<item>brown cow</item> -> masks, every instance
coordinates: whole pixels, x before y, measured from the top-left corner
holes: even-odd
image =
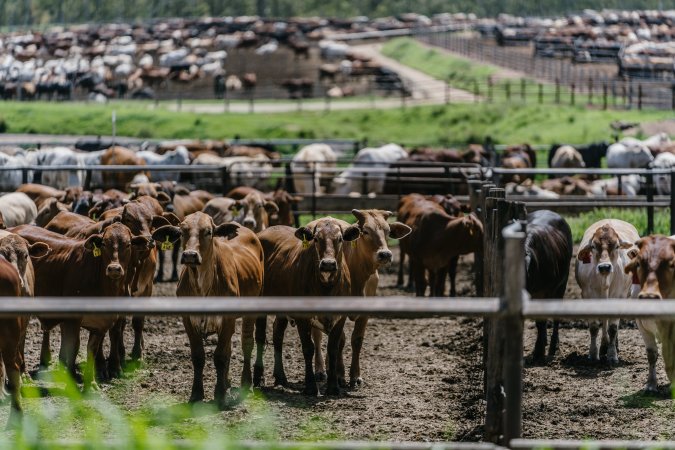
[[[482,224],[473,214],[461,217],[455,217],[448,214],[436,203],[426,200],[413,203],[406,222],[413,230],[409,238],[402,242],[402,250],[409,255],[412,268],[417,296],[424,296],[427,284],[424,271],[428,270],[432,296],[444,296],[445,276],[448,272],[449,262],[452,257],[473,252],[480,248],[482,244]]]
[[[89,297],[102,296],[122,296],[126,294],[125,274],[131,263],[133,249],[146,249],[155,244],[148,237],[133,236],[127,227],[119,223],[113,223],[100,234],[95,234],[84,240],[68,238],[41,228],[27,225],[16,227],[11,230],[31,243],[44,242],[52,248],[52,252],[34,263],[36,280],[35,285],[35,294],[39,296]],[[61,323],[62,343],[60,359],[72,374],[75,374],[75,362],[79,347],[79,331],[81,327],[90,331],[88,346],[88,363],[83,379],[85,389],[98,388],[94,379],[94,370],[105,379],[105,365],[100,350],[105,333],[115,324],[118,316],[87,316],[78,318],[60,319],[41,319],[43,329],[48,330]],[[48,345],[43,345],[40,359],[43,366],[48,364],[50,350]],[[117,366],[114,361],[117,356],[117,352],[111,352],[112,365]],[[111,342],[111,348],[118,348],[118,342]]]
[[[536,153],[529,144],[521,144],[523,145],[512,146],[505,149],[502,157],[501,164],[503,168],[513,169],[537,168]],[[501,181],[504,185],[510,182],[520,183],[531,177],[520,174],[505,174],[501,176]]]
[[[269,225],[282,225],[293,226],[295,221],[292,208],[304,199],[300,196],[290,194],[285,190],[280,188],[270,192],[263,194],[267,200],[273,201],[278,206],[279,212],[270,214],[269,219]],[[261,192],[254,188],[246,186],[240,186],[227,193],[226,197],[237,199],[242,199],[251,192]]]
[[[44,227],[47,230],[69,237],[83,239],[95,234],[101,233],[109,225],[120,220],[120,216],[114,216],[102,221],[98,222],[88,217],[84,216],[68,211],[61,211]]]
[[[238,209],[236,200],[226,197],[216,197],[206,203],[202,211],[213,219],[215,225],[220,225],[225,223],[234,221],[235,217],[235,211]]]
[[[379,281],[378,269],[391,263],[393,256],[387,245],[387,239],[402,239],[411,232],[411,228],[400,222],[388,223],[387,219],[392,216],[393,212],[378,210],[359,210],[355,209],[351,211],[358,221],[357,224],[361,233],[361,238],[352,245],[345,247],[344,252],[351,278],[351,296],[375,296]],[[361,385],[363,381],[360,375],[360,354],[368,320],[368,316],[357,316],[351,337],[352,355],[350,370],[350,387],[354,388]],[[320,380],[326,377],[324,359],[321,350],[322,332],[315,327],[312,332],[315,346],[315,372]],[[339,382],[344,382],[344,365],[341,354],[338,361]],[[312,228],[317,221],[307,223],[307,228]],[[345,228],[350,225],[345,222],[341,224]]]
[[[126,148],[118,146],[112,146],[105,151],[101,157],[101,165],[113,165],[136,166],[145,166],[145,161],[137,156],[135,152]],[[108,188],[124,189],[127,184],[131,183],[135,175],[143,172],[140,170],[137,172],[113,172],[107,171],[102,173],[103,185]]]
[[[4,388],[6,375],[7,386],[11,399],[10,415],[8,421],[9,425],[18,423],[22,416],[21,393],[21,374],[23,361],[21,347],[24,340],[29,319],[27,316],[19,316],[12,318],[0,318],[0,351],[4,367],[0,376],[0,382]],[[0,297],[18,297],[22,296],[21,282],[18,272],[4,257],[0,256]]]
[[[271,214],[278,213],[279,209],[273,201],[266,200],[264,194],[257,192],[251,192],[242,199],[236,201],[234,208],[241,209],[241,213],[235,217],[235,221],[256,232],[260,232],[269,227],[269,217]]]
[[[638,254],[625,267],[625,273],[633,275],[633,288],[637,288],[634,284],[639,283],[640,291],[636,296],[640,299],[647,299],[658,300],[675,298],[675,241],[672,237],[653,235],[638,240],[635,244],[638,248]],[[649,367],[649,372],[645,390],[652,393],[658,392],[658,387],[656,371],[656,364],[658,357],[657,337],[661,341],[662,353],[667,375],[671,383],[675,381],[675,322],[670,320],[638,319],[637,323],[646,347]]]
[[[284,226],[272,226],[259,234],[265,256],[265,272],[264,295],[275,296],[319,296],[323,297],[338,296],[349,296],[351,292],[351,283],[349,271],[344,255],[344,242],[354,241],[360,237],[360,229],[355,225],[346,227],[334,218],[327,217],[317,221],[313,228],[304,227],[296,229]],[[346,317],[321,317],[309,318],[305,316],[294,318],[300,337],[305,364],[305,393],[309,395],[318,395],[318,389],[312,363],[314,348],[311,333],[313,324],[320,325],[329,336],[327,350],[328,359],[327,394],[339,394],[338,373],[338,356],[341,351],[339,346]],[[282,353],[284,333],[288,323],[288,318],[284,316],[277,316],[274,323],[274,370],[275,384],[286,385],[287,381],[283,366]]]
[[[30,184],[21,184],[16,190],[16,192],[22,192],[29,196],[35,203],[38,210],[42,208],[45,202],[51,198],[55,198],[60,201],[64,201],[65,192],[45,185],[28,183]]]
[[[57,214],[63,211],[71,211],[71,208],[67,205],[61,202],[56,198],[51,198],[47,200],[39,210],[35,220],[35,225],[42,227],[46,226]]]
[[[544,189],[560,195],[574,195],[587,196],[592,194],[592,186],[586,181],[577,177],[570,177],[566,176],[566,177],[550,179],[542,181],[541,186]]]
[[[278,152],[269,150],[262,147],[252,146],[237,145],[235,146],[231,146],[227,148],[222,156],[226,157],[239,156],[256,157],[254,156],[262,155],[266,156],[271,160],[277,160],[281,159],[281,154]]]
[[[263,251],[259,240],[253,232],[233,223],[215,226],[212,219],[202,212],[196,212],[185,218],[179,226],[164,226],[154,232],[153,237],[160,242],[168,240],[175,242],[182,238],[183,251],[181,261],[183,267],[177,289],[177,297],[225,296],[229,297],[256,296],[261,295],[263,280]],[[203,370],[205,362],[204,339],[214,333],[218,335],[218,341],[214,356],[217,377],[214,398],[219,407],[225,407],[227,392],[230,388],[229,373],[231,354],[231,339],[235,331],[235,316],[184,316],[183,321],[189,340],[194,373],[190,402],[202,401],[204,397]],[[242,327],[242,345],[244,356],[244,364],[241,383],[242,387],[251,386],[251,359],[255,318],[245,316]],[[265,341],[258,343],[260,359]],[[256,365],[262,367],[262,359]]]

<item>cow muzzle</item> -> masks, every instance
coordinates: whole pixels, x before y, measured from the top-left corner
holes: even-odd
[[[661,294],[659,292],[651,291],[641,291],[638,295],[638,299],[659,300],[663,299],[662,298]]]
[[[121,265],[116,263],[112,263],[107,266],[106,271],[106,275],[110,278],[115,280],[120,278],[124,275],[124,271]]]
[[[377,262],[381,264],[387,264],[391,263],[393,256],[391,251],[387,250],[381,250],[377,252]]]
[[[256,226],[256,222],[255,219],[247,218],[246,217],[243,221],[243,226],[251,230],[254,230]]]
[[[320,261],[319,268],[320,272],[327,272],[331,273],[337,271],[337,264],[336,260],[325,258],[327,259],[323,259]]]
[[[192,250],[187,250],[182,253],[181,260],[181,264],[188,265],[201,265],[202,259],[200,253],[196,251]]]
[[[601,263],[597,265],[597,271],[602,275],[608,275],[613,272],[613,267],[611,263]]]

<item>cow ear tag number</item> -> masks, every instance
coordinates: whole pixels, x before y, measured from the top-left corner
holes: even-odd
[[[163,251],[172,250],[174,246],[172,242],[169,241],[169,236],[166,236],[165,241],[161,243],[161,250]]]
[[[309,241],[305,238],[307,237],[303,236],[302,245],[303,249],[305,249],[309,248]]]
[[[101,249],[94,243],[92,253],[94,257],[100,257],[102,253]]]

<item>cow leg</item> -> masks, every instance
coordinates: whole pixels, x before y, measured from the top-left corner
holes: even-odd
[[[19,346],[20,346],[20,335],[19,340],[11,339],[4,340],[1,345],[0,349],[4,371],[6,375],[7,385],[8,390],[11,397],[11,407],[7,428],[20,424],[22,413],[21,396],[20,392],[21,388],[21,366]],[[4,389],[4,381],[2,386]]]
[[[414,263],[413,259],[409,256],[408,273],[408,282],[405,289],[408,291],[413,291],[415,287],[414,268]]]
[[[350,388],[357,388],[363,384],[363,379],[361,378],[360,367],[360,356],[368,320],[368,317],[364,316],[358,316],[356,319],[353,331],[351,337],[352,356],[350,370]]]
[[[322,350],[322,340],[323,332],[317,328],[313,327],[312,330],[312,339],[314,343],[314,369],[315,377],[317,382],[321,382],[326,381],[326,369],[324,361],[324,356]]]
[[[589,321],[589,328],[591,339],[590,344],[589,355],[589,359],[593,361],[599,361],[599,350],[597,344],[597,336],[599,331],[600,325],[600,321]]]
[[[29,319],[30,318],[26,317],[22,319],[22,329],[19,344],[20,371],[22,377],[25,375],[29,381],[31,377],[26,373],[25,352],[25,345],[27,330]]]
[[[108,361],[108,376],[111,378],[119,378],[123,375],[122,366],[125,360],[125,350],[123,341],[125,325],[127,320],[125,316],[120,316],[109,332],[110,342],[110,355]]]
[[[254,364],[253,375],[253,383],[254,387],[260,387],[264,386],[264,354],[266,342],[267,315],[256,318],[255,325],[256,360]]]
[[[645,324],[640,320],[636,321],[646,347],[649,367],[648,372],[648,378],[645,387],[645,393],[653,394],[658,392],[658,386],[656,370],[656,365],[658,358],[658,348],[655,334],[645,326]]]
[[[252,385],[251,366],[251,361],[254,344],[254,333],[256,318],[254,317],[243,317],[241,336],[243,356],[243,366],[241,378],[241,391],[249,391]]]
[[[226,397],[231,385],[229,377],[229,372],[232,349],[232,337],[235,331],[235,319],[229,318],[222,318],[222,323],[217,345],[213,355],[216,372],[216,383],[214,393],[214,398],[217,405],[220,409],[226,408]],[[249,378],[248,382],[250,387],[250,352],[249,355]],[[252,338],[250,345],[252,351]]]
[[[97,371],[102,371],[101,374],[105,378],[104,367],[105,365],[102,360],[102,345],[105,335],[105,331],[95,330],[97,331],[90,331],[87,347],[87,361],[85,367],[85,371],[83,375],[83,389],[85,392],[90,390],[95,391],[100,390],[95,379],[95,374],[100,373]]]
[[[108,375],[106,359],[105,358],[103,348],[103,342],[105,338],[105,333],[104,335],[95,351],[94,358],[95,375],[95,379],[99,381],[106,381],[109,379]],[[92,334],[90,331],[90,335],[88,341],[88,346],[92,339]],[[112,351],[112,344],[111,349]]]
[[[157,252],[158,256],[158,271],[154,281],[157,282],[163,282],[164,280],[164,272],[165,256],[165,252],[161,250]]]
[[[619,326],[619,319],[609,320],[608,323],[607,332],[608,336],[607,359],[610,364],[615,365],[619,363],[618,354],[618,350],[616,344]]]
[[[59,355],[59,359],[70,375],[76,380],[80,378],[77,373],[76,360],[79,351],[80,341],[79,331],[80,327],[80,321],[65,321],[60,325],[61,331],[61,347]]]
[[[533,362],[538,363],[543,363],[545,360],[545,351],[547,343],[547,320],[536,320],[537,333],[537,337],[533,353]]]
[[[314,373],[312,361],[314,354],[314,345],[312,341],[312,327],[310,321],[307,319],[296,319],[296,324],[302,347],[302,350],[305,363],[305,385],[304,394],[312,396],[318,396],[318,387]]]
[[[557,351],[559,343],[559,330],[560,320],[553,320],[553,329],[549,349],[549,355],[551,358],[554,357]],[[618,346],[617,349],[618,351]]]
[[[42,334],[42,339],[40,355],[39,370],[48,370],[52,358],[50,344],[50,329],[43,329]]]
[[[451,258],[448,267],[448,277],[450,284],[450,296],[455,298],[457,294],[456,291],[456,277],[458,264],[459,256],[454,256],[456,257]]]
[[[172,272],[171,276],[170,281],[178,281],[178,274],[177,267],[179,256],[179,250],[180,250],[179,246],[175,245],[173,248],[172,253]]]
[[[328,357],[328,374],[326,390],[326,395],[339,395],[340,391],[338,379],[338,360],[340,357],[340,339],[344,340],[344,334],[343,332],[346,316],[342,316],[334,325],[330,332],[328,339],[327,351]]]
[[[346,378],[346,372],[344,362],[344,349],[346,341],[346,336],[343,330],[343,332],[338,343],[338,350],[336,364],[336,368],[338,380],[338,385],[341,387],[347,387]]]
[[[273,326],[273,336],[274,358],[274,366],[273,375],[275,380],[274,385],[286,386],[288,382],[284,371],[282,349],[283,351],[283,343],[285,331],[288,325],[288,319],[284,316],[277,316],[274,321]]]
[[[205,352],[202,338],[199,332],[193,327],[189,317],[183,317],[183,323],[189,340],[191,352],[191,358],[193,366],[193,382],[189,402],[192,403],[204,400],[203,373],[205,362]]]
[[[397,281],[397,287],[403,288],[404,284],[404,271],[405,253],[401,251],[400,254],[399,266],[398,270]]]
[[[433,295],[437,297],[445,297],[445,282],[448,271],[447,267],[440,269],[436,271],[435,275],[434,284],[434,290]]]
[[[425,271],[424,267],[419,261],[413,265],[413,269],[415,286],[416,296],[419,297],[424,297],[426,292],[426,288]],[[413,264],[413,260],[411,258],[411,264]]]
[[[144,326],[144,316],[133,316],[132,321],[132,326],[134,333],[134,342],[131,354],[130,356],[133,361],[138,361],[142,359],[143,350],[144,346],[143,334]]]

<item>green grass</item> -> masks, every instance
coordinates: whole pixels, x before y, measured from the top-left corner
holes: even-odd
[[[73,103],[5,102],[0,110],[0,129],[7,133],[24,133],[109,135],[112,131],[110,118],[113,110],[117,111],[117,135],[144,138],[205,138],[216,139],[231,138],[238,134],[243,138],[321,138],[368,139],[369,143],[399,142],[405,145],[422,145],[447,146],[481,141],[489,135],[498,143],[513,143],[526,142],[544,144],[559,142],[581,143],[611,138],[609,123],[618,120],[639,122],[661,120],[671,117],[673,113],[666,111],[602,111],[570,106],[499,104],[461,104],[413,107],[404,109],[319,112],[289,112],[277,114],[200,114],[184,112],[173,112],[130,103],[121,103],[113,105],[90,105]]]
[[[570,224],[575,244],[580,242],[586,229],[594,223],[603,219],[619,219],[633,224],[637,229],[640,235],[643,236],[647,234],[647,213],[646,208],[633,209],[603,208],[576,215],[578,216],[565,215],[565,219]],[[670,235],[670,208],[656,208],[654,218],[655,234],[659,234]]]

